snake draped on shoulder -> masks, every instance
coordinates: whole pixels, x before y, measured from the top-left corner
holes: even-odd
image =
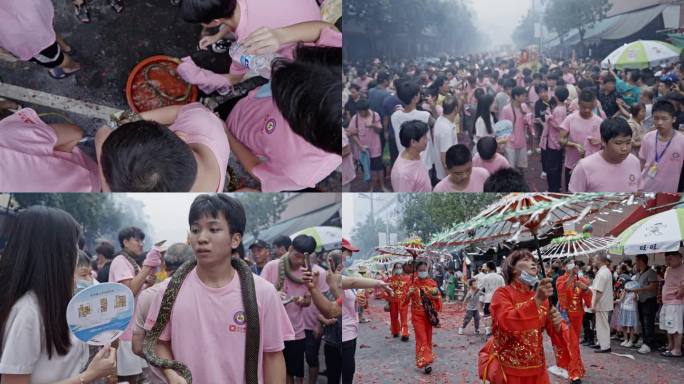
[[[260,324],[253,273],[245,262],[238,258],[231,258],[231,264],[237,272],[241,287],[243,304],[245,311],[246,324],[247,328],[245,343],[245,380],[247,384],[258,384],[258,369],[260,334]],[[156,322],[151,331],[146,334],[144,341],[144,353],[147,360],[150,364],[161,369],[173,369],[185,379],[188,384],[192,384],[192,375],[188,367],[179,361],[164,359],[158,356],[154,350],[161,333],[168,323],[172,309],[180,289],[187,275],[196,265],[196,260],[192,260],[183,264],[173,275],[164,293]]]

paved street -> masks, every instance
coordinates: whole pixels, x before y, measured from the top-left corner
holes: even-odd
[[[463,312],[458,311],[455,304],[447,304],[440,316],[442,328],[436,329],[433,335],[434,351],[437,355],[431,376],[425,375],[415,367],[414,352],[415,347],[412,328],[410,342],[403,343],[398,339],[393,339],[389,334],[389,314],[383,311],[383,302],[379,300],[371,300],[369,315],[371,323],[361,324],[357,343],[355,383],[365,384],[414,383],[459,383],[481,383],[477,376],[477,355],[484,342],[484,336],[474,335],[472,320],[463,336],[457,335],[457,329],[462,324]],[[668,359],[653,353],[646,356],[639,355],[633,350],[620,347],[618,342],[613,342],[613,351],[619,353],[631,353],[637,360],[612,355],[596,354],[588,347],[582,347],[582,355],[587,373],[583,383],[588,384],[606,384],[610,383],[631,384],[667,384],[681,382],[684,375],[684,358]],[[555,362],[548,337],[545,345],[547,362],[552,366]],[[565,379],[551,376],[552,384],[568,383]]]

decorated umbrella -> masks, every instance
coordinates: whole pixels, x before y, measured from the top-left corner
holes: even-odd
[[[380,254],[412,258],[414,264],[418,258],[430,262],[438,260],[452,259],[452,256],[448,253],[439,251],[426,247],[423,243],[421,239],[412,239],[396,245],[386,246],[376,248],[376,251]],[[414,270],[412,276],[412,281],[416,271]]]
[[[540,253],[545,261],[568,257],[573,257],[589,255],[599,251],[605,250],[617,243],[615,237],[592,237],[590,233],[585,232],[580,234],[574,233],[570,233],[564,236],[553,239],[550,244],[540,249]]]
[[[340,227],[324,226],[318,226],[314,227],[310,227],[302,230],[290,236],[291,239],[303,234],[304,235],[312,236],[316,241],[317,246],[316,250],[317,252],[324,251],[328,251],[341,248],[342,231]]]
[[[679,61],[679,55],[683,49],[662,41],[652,40],[639,40],[634,42],[626,44],[615,50],[604,59],[601,63],[601,67],[605,68],[612,67],[619,69],[641,69],[663,65],[671,64]]]
[[[621,233],[617,238],[618,244],[609,251],[616,254],[634,255],[644,253],[657,253],[675,251],[679,250],[680,246],[680,242],[684,239],[684,208],[676,208],[643,219],[634,224]]]
[[[500,241],[505,237],[517,242],[523,233],[528,232],[535,241],[537,251],[541,265],[541,270],[544,276],[543,259],[538,247],[538,234],[543,232],[558,224],[570,221],[578,222],[588,215],[612,205],[620,203],[631,204],[635,199],[633,194],[619,193],[608,194],[594,193],[572,194],[550,193],[514,193],[508,195],[488,207],[471,220],[457,225],[450,230],[436,236],[432,240],[430,247],[442,247],[490,241]]]

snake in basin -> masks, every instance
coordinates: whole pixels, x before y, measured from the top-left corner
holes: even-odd
[[[161,369],[173,369],[186,380],[188,384],[192,384],[192,375],[188,367],[180,361],[165,359],[158,356],[155,351],[155,347],[163,330],[169,321],[174,303],[181,287],[187,275],[197,264],[196,260],[189,260],[177,269],[171,278],[163,296],[157,320],[151,331],[146,334],[144,341],[144,353],[147,360],[151,365]],[[245,360],[244,367],[246,384],[258,384],[258,369],[260,334],[260,323],[253,274],[245,262],[238,258],[231,258],[231,264],[237,272],[241,287],[241,291],[247,329],[245,337]]]

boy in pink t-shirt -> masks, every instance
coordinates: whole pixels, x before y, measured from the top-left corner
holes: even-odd
[[[0,191],[25,192],[100,192],[101,189],[97,164],[91,159],[80,151],[77,145],[83,134],[80,128],[73,125],[58,124],[49,125],[42,121],[33,109],[26,108],[0,121]]]
[[[101,178],[105,191],[134,192],[219,192],[223,191],[230,152],[223,122],[209,110],[197,102],[186,105],[166,107],[142,113],[131,122],[123,124],[114,130],[104,126],[97,131],[95,139],[97,154],[102,174]]]
[[[505,150],[506,156],[511,166],[516,168],[521,171],[527,168],[528,164],[527,153],[527,147],[526,128],[530,136],[535,137],[534,127],[530,124],[528,115],[529,111],[525,103],[527,93],[525,89],[521,87],[515,87],[511,92],[511,103],[505,106],[502,110],[500,120],[507,120],[513,122],[513,131],[511,136],[507,143]]]
[[[391,174],[391,183],[394,192],[430,192],[432,188],[429,174],[421,158],[421,153],[427,149],[428,141],[427,137],[429,128],[427,123],[421,121],[413,120],[405,122],[401,125],[399,134],[401,145],[406,148],[400,153],[392,167]]]
[[[594,115],[592,111],[596,98],[595,94],[589,90],[581,91],[579,98],[579,111],[572,113],[561,123],[560,144],[565,147],[565,167],[566,187],[569,182],[570,175],[580,158],[584,157],[586,153],[584,145],[588,138],[590,143],[595,146],[600,144],[600,126],[602,119]]]
[[[648,132],[642,139],[639,157],[644,163],[641,180],[640,191],[647,192],[677,192],[684,156],[684,135],[673,128],[675,112],[675,106],[670,101],[659,101],[654,104],[652,112],[655,130]]]
[[[245,361],[248,357],[246,346],[254,337],[247,325],[248,319],[253,315],[243,301],[243,282],[234,266],[249,269],[238,257],[245,225],[245,213],[240,201],[226,195],[199,195],[192,204],[189,215],[190,233],[190,243],[195,253],[197,264],[185,277],[177,294],[167,322],[156,344],[160,356],[172,357],[189,368],[195,383],[218,383],[243,382],[249,374],[260,383],[285,382],[285,364],[282,352],[284,346],[283,342],[295,336],[282,303],[273,285],[262,278],[251,273],[245,283],[254,285],[255,295],[248,300],[254,300],[258,309],[259,333],[257,355],[250,357],[258,360],[256,372],[245,372]],[[151,330],[156,324],[163,296],[162,292],[152,305],[145,326]],[[167,368],[164,372],[169,382],[177,383],[183,380],[176,371]]]
[[[498,146],[496,139],[494,137],[486,136],[477,141],[477,153],[473,156],[472,163],[473,167],[486,169],[491,175],[500,169],[510,168],[510,164],[506,158],[497,152]]]
[[[351,119],[348,129],[358,137],[362,150],[367,150],[370,158],[371,178],[371,190],[380,191],[384,191],[384,175],[383,177],[384,166],[382,156],[380,135],[383,131],[382,124],[379,114],[375,111],[371,111],[367,99],[361,98],[356,106],[358,111]]]
[[[632,131],[628,123],[624,119],[618,118],[603,121],[601,125],[601,138],[604,149],[579,161],[572,173],[569,185],[569,191],[573,193],[582,192],[637,192],[639,186],[640,170],[640,161],[631,153],[631,145]]]
[[[470,150],[464,144],[458,144],[451,147],[446,153],[446,163],[448,176],[439,182],[434,188],[434,192],[483,192],[484,183],[490,174],[485,168],[473,167]]]
[[[306,330],[306,315],[305,308],[311,305],[311,297],[307,287],[301,280],[304,271],[301,269],[308,268],[311,264],[311,270],[321,276],[325,275],[326,271],[318,265],[312,264],[306,259],[316,251],[316,241],[312,236],[300,235],[294,238],[287,254],[278,259],[268,262],[262,271],[261,276],[273,284],[283,300],[290,301],[284,306],[294,330],[294,340],[286,341],[284,353],[287,367],[287,377],[291,378],[304,378],[304,358]],[[318,290],[324,294],[330,289],[323,279],[318,279]],[[290,278],[287,273],[283,275],[279,272],[283,268],[291,270],[294,279]]]

